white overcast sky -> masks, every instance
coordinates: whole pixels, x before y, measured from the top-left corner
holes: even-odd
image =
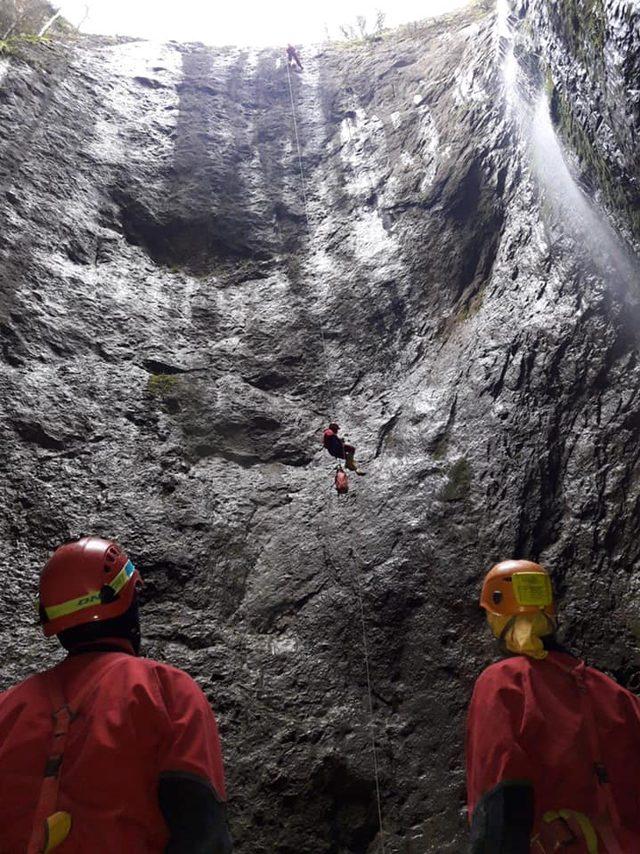
[[[326,24],[332,37],[339,38],[339,24],[355,22],[356,16],[363,15],[373,24],[378,9],[385,11],[387,27],[440,14],[467,5],[468,0],[318,0],[314,2],[305,0],[198,0],[59,0],[63,12],[73,25],[79,25],[88,7],[89,14],[82,27],[85,32],[127,35],[156,40],[200,41],[216,45],[278,45],[292,41],[298,43],[318,42],[324,40]]]

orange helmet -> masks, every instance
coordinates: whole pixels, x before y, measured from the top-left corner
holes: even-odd
[[[137,586],[143,583],[140,574],[117,543],[96,537],[84,537],[76,541],[67,543],[57,549],[44,568],[40,577],[38,608],[45,636],[56,635],[66,630],[83,624],[112,619],[125,613],[133,602]]]
[[[489,613],[498,616],[511,616],[536,613],[541,611],[550,616],[555,616],[555,610],[551,580],[546,570],[540,565],[527,560],[505,560],[493,566],[484,579],[479,605]]]

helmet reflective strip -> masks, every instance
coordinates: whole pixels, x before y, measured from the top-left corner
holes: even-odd
[[[516,573],[512,576],[513,588],[516,600],[519,605],[526,606],[531,606],[546,607],[551,605],[553,601],[553,596],[550,578],[543,573],[527,572]]]
[[[102,604],[101,591],[93,591],[85,594],[81,597],[65,602],[59,605],[51,606],[44,609],[49,620],[52,620],[67,616],[80,610]],[[128,562],[108,586],[117,594],[126,586],[136,569],[130,560]]]
[[[135,568],[130,559],[127,563],[109,585],[117,595],[125,586],[133,575]]]

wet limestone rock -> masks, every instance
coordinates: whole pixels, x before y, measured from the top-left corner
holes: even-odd
[[[630,230],[636,241],[640,240],[640,191],[637,178],[640,168],[640,10],[633,0],[516,0],[513,13],[523,18],[524,26],[520,27],[521,50],[531,58],[545,76],[551,97],[555,121],[568,144],[577,154],[584,179],[593,191],[599,191],[603,201],[618,219],[620,228]]]
[[[536,184],[528,150],[507,109],[502,49],[494,9],[479,5],[453,16],[389,34],[377,41],[305,50],[305,72],[290,79],[301,149],[298,158],[287,72],[280,52],[96,39],[38,45],[0,68],[0,537],[3,552],[1,685],[7,686],[60,655],[38,635],[32,606],[39,569],[53,546],[72,534],[92,532],[119,537],[146,578],[144,616],[147,653],[188,669],[208,693],[219,717],[226,752],[232,822],[239,854],[372,854],[380,848],[371,734],[375,734],[387,852],[457,854],[465,848],[463,718],[475,677],[496,653],[477,608],[478,582],[492,561],[515,554],[543,560],[554,570],[566,636],[575,649],[634,689],[640,687],[640,663],[633,633],[639,631],[638,291],[627,283],[611,289],[605,275],[591,268]],[[339,503],[332,488],[333,462],[320,450],[321,429],[334,416],[357,447],[367,477],[353,478],[349,499]],[[638,178],[635,153],[621,142],[617,149],[623,174]],[[373,710],[371,722],[359,603],[366,623]],[[562,79],[560,60],[549,54],[554,83]],[[603,114],[613,129],[616,105]]]

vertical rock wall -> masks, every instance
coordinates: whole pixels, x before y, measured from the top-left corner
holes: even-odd
[[[54,660],[58,651],[40,641],[31,607],[40,566],[55,543],[83,531],[118,536],[144,574],[146,652],[188,669],[206,690],[220,718],[226,751],[234,831],[240,853],[376,852],[378,827],[360,607],[366,619],[384,822],[389,852],[461,852],[465,840],[463,745],[464,713],[474,678],[495,653],[476,605],[479,580],[491,561],[513,555],[543,559],[554,571],[569,641],[596,664],[635,688],[640,670],[631,630],[637,628],[638,422],[637,295],[631,286],[613,290],[602,275],[584,266],[574,238],[553,218],[531,173],[528,150],[506,108],[494,14],[479,6],[454,17],[392,34],[377,42],[304,51],[305,72],[289,81],[279,52],[99,40],[32,47],[24,60],[13,60],[0,81],[0,538],[5,558],[2,591],[3,686]],[[332,491],[333,467],[319,449],[320,431],[329,417],[339,418],[368,472],[340,503]],[[298,122],[300,163],[292,123],[291,94]]]

